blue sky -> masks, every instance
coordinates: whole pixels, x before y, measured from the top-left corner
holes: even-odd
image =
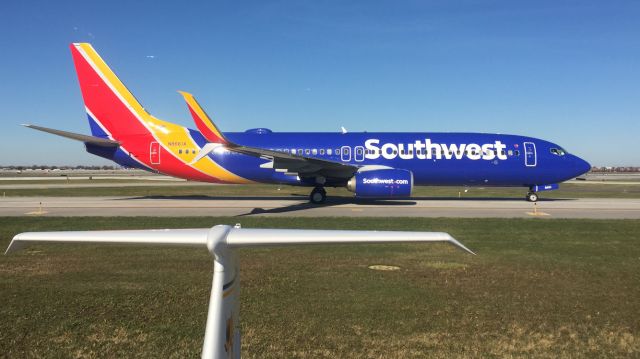
[[[4,1],[0,7],[0,135],[0,164],[107,164],[111,163],[85,153],[82,144],[20,127],[19,123],[31,123],[89,134],[89,130],[68,46],[72,42],[90,42],[149,111],[162,119],[194,127],[177,90],[193,92],[224,132],[264,126],[277,131],[338,131],[341,125],[351,131],[492,132],[529,135],[553,141],[596,165],[640,165],[640,1],[272,1],[241,2],[111,1]]]

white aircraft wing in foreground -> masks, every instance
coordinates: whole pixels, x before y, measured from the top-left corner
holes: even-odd
[[[202,354],[202,358],[240,358],[239,303],[239,269],[234,250],[241,247],[313,244],[397,243],[402,242],[447,242],[469,253],[474,253],[448,234],[441,232],[360,231],[325,230],[259,229],[244,229],[237,226],[218,225],[208,229],[123,230],[111,231],[72,231],[50,232],[29,232],[16,235],[11,242],[5,254],[14,252],[29,244],[61,243],[123,244],[148,245],[187,246],[206,248],[214,258],[213,278]]]

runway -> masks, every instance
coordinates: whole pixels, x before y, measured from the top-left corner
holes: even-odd
[[[322,205],[310,205],[305,197],[296,198],[288,197],[202,197],[8,197],[0,199],[0,216],[212,216],[275,216],[320,217],[342,216],[353,217],[441,217],[560,218],[624,219],[640,219],[640,199],[548,199],[539,201],[536,205],[523,200],[511,199],[491,199],[425,198],[408,200],[354,201],[344,198],[332,198]]]

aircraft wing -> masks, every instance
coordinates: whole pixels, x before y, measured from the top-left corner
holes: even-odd
[[[15,235],[5,252],[6,255],[20,250],[31,244],[80,243],[101,244],[173,246],[194,247],[206,248],[210,251],[215,251],[217,247],[215,242],[223,241],[225,246],[232,248],[281,246],[286,245],[341,244],[400,243],[425,242],[440,242],[449,244],[471,254],[476,254],[446,232],[379,231],[339,230],[275,229],[255,229],[241,228],[237,224],[234,228],[226,225],[218,225],[211,228],[191,229],[162,229],[128,230],[78,231],[35,232],[26,232]]]
[[[341,178],[350,179],[358,170],[357,166],[348,165],[337,162],[301,156],[292,155],[287,153],[232,144],[225,147],[230,151],[267,159],[271,161],[261,166],[263,168],[272,168],[278,171],[289,173],[296,173],[302,176],[310,176],[319,175],[324,177]]]
[[[187,103],[190,112],[197,127],[209,143],[203,147],[198,155],[194,158],[193,163],[198,161],[205,156],[217,148],[222,146],[225,149],[234,152],[270,160],[270,162],[263,164],[261,168],[272,168],[280,172],[284,172],[290,174],[296,174],[302,177],[310,177],[321,176],[326,178],[343,179],[347,180],[353,176],[357,171],[358,167],[338,162],[296,155],[288,153],[253,147],[236,144],[228,140],[224,135],[217,127],[191,94],[184,92],[179,92],[184,98]]]

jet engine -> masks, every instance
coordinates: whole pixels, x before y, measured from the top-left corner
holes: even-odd
[[[377,169],[375,170],[369,170],[358,172],[348,181],[347,188],[349,191],[354,192],[356,197],[410,197],[413,189],[413,175],[411,171],[399,169]]]

